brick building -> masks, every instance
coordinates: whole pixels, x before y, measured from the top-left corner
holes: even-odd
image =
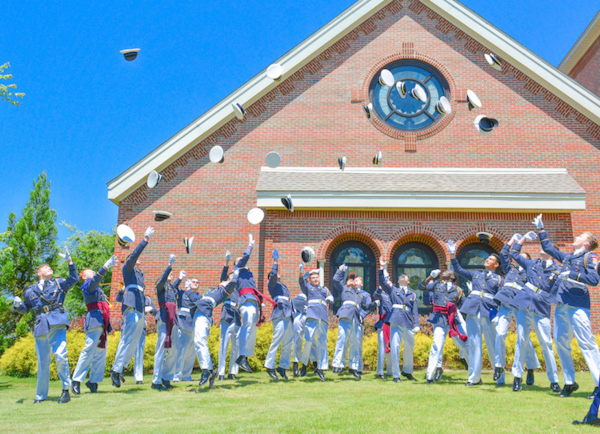
[[[513,233],[531,231],[533,217],[542,211],[551,239],[568,248],[574,234],[589,229],[599,234],[600,98],[459,3],[451,0],[361,0],[275,62],[283,67],[283,77],[275,82],[263,71],[109,184],[109,198],[119,206],[119,223],[129,223],[140,239],[148,224],[157,230],[142,258],[149,295],[154,295],[153,283],[167,264],[169,252],[179,255],[176,269],[184,269],[205,287],[216,284],[226,249],[239,256],[247,243],[248,232],[259,238],[248,266],[256,272],[258,287],[266,290],[272,248],[280,250],[282,278],[293,292],[299,292],[297,279],[300,248],[312,245],[325,283],[328,287],[335,268],[343,261],[365,279],[366,287],[373,290],[379,257],[390,261],[389,271],[395,279],[399,272],[407,271],[414,286],[433,268],[446,268],[449,262],[445,241],[453,238],[459,246],[458,257],[465,266],[478,267],[490,251],[498,251]],[[473,125],[477,115],[487,115],[500,121],[491,135],[481,135]],[[247,211],[257,206],[265,210],[264,221],[256,227],[247,222]],[[217,144],[225,150],[224,164],[210,163],[207,153]],[[265,168],[265,154],[276,150],[283,158],[280,168]],[[164,174],[164,179],[154,190],[146,187],[146,178],[152,169]],[[470,112],[467,106],[467,90],[475,92],[483,106]],[[152,210],[168,210],[175,215],[169,220],[154,223]],[[493,51],[502,61],[501,70],[493,69],[483,56]],[[592,315],[597,332],[600,298],[593,289]],[[450,101],[451,113],[439,113],[435,108],[442,95]],[[182,238],[195,235],[194,253],[186,256]],[[379,84],[382,69],[391,70],[395,86]],[[294,198],[295,212],[288,212],[279,200],[289,193]],[[237,119],[231,106],[237,102],[247,111],[244,120]],[[115,268],[111,296],[114,301],[121,273]],[[493,234],[490,245],[479,243],[478,232]],[[419,85],[426,92],[423,102],[410,94]],[[374,167],[371,159],[381,150],[384,163]],[[116,253],[122,261],[130,249],[116,246]],[[340,171],[337,158],[347,156],[347,169]],[[397,82],[405,83],[408,94],[402,98]],[[526,246],[536,256],[539,243]],[[373,104],[370,119],[362,107]]]

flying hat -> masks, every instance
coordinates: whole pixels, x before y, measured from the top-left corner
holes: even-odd
[[[345,156],[338,158],[338,163],[341,170],[343,171],[345,168],[347,160]]]
[[[307,246],[303,248],[301,252],[301,256],[303,263],[308,264],[312,263],[312,262],[315,258],[315,253],[314,251],[311,247]]]
[[[489,244],[491,239],[492,239],[493,235],[489,233],[485,232],[479,232],[476,234],[479,239],[480,242],[484,244]]]
[[[363,110],[364,110],[368,119],[370,120],[373,109],[373,105],[374,104],[370,103],[365,106],[363,106]]]
[[[490,66],[498,71],[501,71],[502,67],[502,61],[498,56],[493,53],[488,53],[490,54],[485,53],[484,56],[486,61]]]
[[[381,86],[385,86],[390,87],[394,86],[395,80],[393,75],[389,70],[385,69],[383,69],[380,74],[379,83]]]
[[[283,69],[281,65],[277,64],[271,64],[267,69],[266,73],[268,77],[269,78],[273,80],[278,81],[282,77]]]
[[[186,249],[186,253],[188,254],[192,254],[193,250],[193,245],[194,237],[185,237],[184,240],[184,244]]]
[[[276,168],[280,165],[281,161],[281,157],[277,152],[273,151],[267,154],[265,158],[265,161],[268,167],[272,168]]]
[[[467,90],[467,99],[469,111],[470,111],[477,108],[481,108],[482,104],[480,100],[474,92],[470,90]]]
[[[129,243],[135,241],[135,234],[133,230],[126,224],[122,224],[117,227],[117,239],[119,244],[124,247]]]
[[[173,216],[173,214],[169,212],[165,211],[153,211],[154,216],[155,214],[154,220],[158,222],[168,219]]]
[[[237,103],[232,103],[232,107],[235,115],[239,120],[244,120],[244,118],[246,113],[244,109],[241,104]]]
[[[440,114],[450,114],[452,111],[451,105],[449,100],[444,96],[442,96],[436,105],[436,111]]]
[[[139,48],[133,48],[135,49],[130,49],[120,50],[120,54],[121,52],[123,54],[126,61],[132,61],[136,59],[138,54],[140,50]]]
[[[405,98],[407,93],[406,86],[405,82],[401,81],[398,81],[396,84],[396,88],[398,92],[402,98]]]
[[[374,165],[378,165],[381,164],[383,158],[383,154],[382,151],[379,151],[374,157],[373,159],[373,163]]]
[[[348,278],[354,280],[357,276],[355,272],[350,272]]]
[[[152,189],[153,188],[163,179],[163,175],[158,173],[156,170],[152,170],[154,171],[151,171],[147,179],[147,186]]]
[[[423,87],[417,84],[416,84],[414,88],[411,91],[411,96],[421,102],[423,102],[427,101],[427,94]]]
[[[248,220],[251,224],[256,225],[260,224],[263,220],[265,215],[263,210],[259,208],[253,208],[248,212],[247,217]]]
[[[474,124],[477,131],[483,135],[492,135],[493,129],[499,125],[499,122],[495,119],[482,115],[480,115],[475,118]]]
[[[281,201],[285,207],[287,209],[292,212],[294,211],[294,207],[293,205],[291,193],[286,196],[287,197],[281,198]]]
[[[212,163],[223,163],[224,161],[224,151],[222,147],[218,145],[212,147],[209,153],[209,158]]]

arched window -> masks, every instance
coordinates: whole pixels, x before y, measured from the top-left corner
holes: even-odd
[[[340,265],[345,263],[348,267],[345,275],[344,284],[351,272],[357,276],[362,278],[364,284],[363,289],[371,294],[373,293],[376,287],[376,263],[375,256],[371,249],[364,243],[356,241],[347,241],[337,246],[333,251],[330,257],[330,268],[329,272],[330,280],[329,287],[336,300],[335,304],[336,308],[341,304],[340,299],[333,286],[333,277]]]
[[[437,256],[431,247],[423,243],[417,242],[409,242],[399,247],[392,258],[393,262],[393,279],[394,285],[397,285],[398,277],[405,272],[410,278],[410,287],[417,295],[419,303],[419,309],[420,313],[430,312],[432,310],[431,306],[425,306],[423,302],[423,291],[418,290],[418,286],[430,273],[434,269],[439,269],[439,261]]]
[[[491,253],[498,253],[494,248],[487,244],[477,242],[466,245],[457,253],[457,259],[462,268],[469,270],[485,270],[484,263]],[[457,276],[460,285],[467,295],[469,291],[465,279],[460,276]]]

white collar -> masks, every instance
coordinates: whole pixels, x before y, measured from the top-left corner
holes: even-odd
[[[545,261],[545,267],[547,268],[551,266],[551,265],[555,262],[551,259]]]
[[[573,252],[573,255],[576,255],[581,253],[586,250],[584,247],[578,249]]]

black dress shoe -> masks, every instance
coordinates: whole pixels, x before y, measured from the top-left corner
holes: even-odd
[[[228,374],[228,379],[235,380],[237,380],[236,376],[234,375],[236,374]]]
[[[582,421],[575,420],[571,423],[574,425],[583,424],[597,425],[600,425],[600,419],[595,415],[589,413],[588,412]]]
[[[477,385],[481,385],[482,384],[482,380],[480,379],[477,383],[469,382],[466,383],[467,388],[468,387],[472,387]]]
[[[353,369],[349,369],[349,372],[356,378],[360,380],[361,379],[361,375],[358,371]]]
[[[271,379],[277,381],[278,377],[277,377],[275,369],[267,368],[267,373]]]
[[[319,378],[322,382],[326,381],[326,379],[322,370],[316,368],[315,373]]]
[[[34,400],[33,404],[38,404],[45,401],[46,400],[36,400],[38,399]]]
[[[80,390],[80,382],[76,381],[72,381],[71,389],[72,391],[75,395],[79,395],[81,393]]]
[[[113,386],[118,388],[121,387],[120,376],[118,372],[111,370],[110,371],[110,375],[111,381]]]
[[[298,378],[299,374],[298,362],[293,362],[293,376]]]
[[[500,367],[495,367],[494,370],[493,380],[495,381],[499,380],[502,376],[503,371],[504,373],[504,368]]]
[[[358,373],[362,376],[363,372],[359,370],[358,369]]]
[[[595,387],[594,391],[586,398],[589,399],[595,399],[593,398],[597,395],[599,387]]]
[[[65,390],[63,390],[61,395],[58,401],[59,404],[67,403],[70,401],[70,397],[69,390],[67,389]]]
[[[202,386],[208,382],[211,372],[207,369],[203,369],[202,372],[201,379],[199,383],[199,386]]]
[[[553,392],[560,393],[561,391],[561,389],[558,383],[551,383],[550,388]]]
[[[514,391],[512,392],[519,392],[523,389],[522,388],[521,382],[522,384],[522,379],[518,377],[514,377],[512,390]]]
[[[223,375],[219,375],[218,379],[219,383],[220,381],[224,381],[225,380],[225,376]]]
[[[214,386],[215,381],[218,375],[218,372],[215,370],[213,370],[209,378],[209,386],[208,388],[209,390],[213,388]]]
[[[91,393],[97,393],[98,388],[98,384],[97,383],[93,383],[89,381],[84,384],[87,386]]]
[[[162,385],[164,384],[160,384],[152,382],[151,389],[152,389],[160,391],[164,391],[168,390]]]
[[[287,380],[288,380],[287,373],[286,375],[286,370],[280,367],[278,367],[277,369],[276,367],[276,372],[279,374],[282,379]]]
[[[434,376],[433,380],[436,381],[440,381],[442,377],[443,371],[444,370],[440,367],[438,367],[435,369]]]
[[[334,367],[332,369],[332,373],[335,374],[339,374],[340,372],[340,368]]]
[[[303,364],[303,365],[300,371],[300,376],[303,377],[306,375],[307,370],[307,366]]]
[[[136,381],[136,385],[142,385],[143,383],[143,381]]]
[[[409,380],[413,381],[417,381],[412,374],[406,373],[402,371],[401,374],[404,377]]]
[[[120,373],[119,374],[119,378],[121,383],[125,383],[126,381],[124,376],[122,372]]]
[[[568,397],[579,388],[579,385],[577,383],[573,383],[575,384],[569,385],[565,384],[565,385],[560,395],[560,397]]]
[[[376,378],[383,380],[387,379],[386,378],[385,375],[376,375]]]
[[[460,358],[460,361],[463,365],[466,371],[467,370],[468,372],[468,363],[465,358]]]
[[[393,380],[395,383],[400,383],[402,382],[400,378],[398,377],[394,377]]]
[[[426,382],[427,385],[433,385],[434,383],[434,381],[429,379],[427,379]]]
[[[243,358],[242,359],[241,361],[238,357],[238,362],[237,362],[240,368],[246,372],[251,373],[253,372],[248,362],[248,360],[246,356],[239,356]]]
[[[313,370],[317,370],[318,368],[318,363],[317,361],[313,361],[312,363],[313,367]]]
[[[165,388],[168,389],[173,389],[174,387],[169,380],[162,379],[162,383]]]
[[[529,386],[533,385],[535,381],[534,372],[534,370],[532,369],[528,369],[526,381],[526,384]]]

